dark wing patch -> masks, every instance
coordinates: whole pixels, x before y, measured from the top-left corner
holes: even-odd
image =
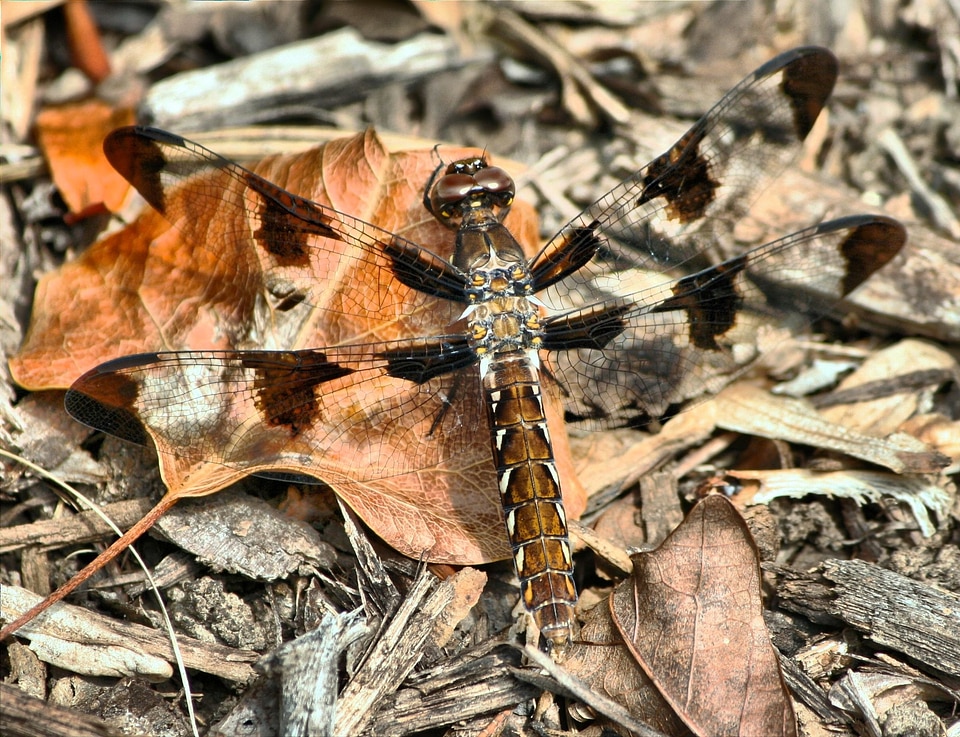
[[[402,239],[394,238],[382,244],[384,253],[390,260],[393,275],[402,283],[420,292],[462,304],[469,304],[468,291],[468,280],[462,272],[447,260]]]
[[[742,305],[743,297],[737,285],[737,277],[743,273],[747,262],[747,256],[734,258],[716,266],[678,280],[673,288],[673,296],[652,308],[651,313],[659,313],[681,310],[687,314],[690,342],[697,348],[714,351],[721,350],[715,339],[731,330],[736,321],[737,314]]]
[[[876,271],[885,265],[899,253],[906,241],[906,230],[900,223],[892,219],[879,216],[873,217],[854,216],[848,219],[853,229],[839,247],[847,262],[847,273],[842,285],[843,295],[849,294]]]
[[[130,442],[142,445],[149,445],[149,437],[138,414],[139,384],[122,372],[129,367],[156,360],[158,354],[150,353],[122,357],[99,365],[80,377],[66,394],[64,401],[67,412],[73,417],[90,426]]]
[[[283,352],[251,351],[240,354],[239,365],[243,368],[253,371],[252,391],[254,395],[254,403],[266,425],[286,427],[294,438],[314,426],[321,419],[318,391],[323,390],[323,384],[353,374],[353,369],[329,361],[323,352],[309,350]]]
[[[458,369],[475,364],[479,359],[476,353],[465,336],[453,338],[419,341],[407,345],[376,351],[376,357],[386,362],[386,373],[390,376],[419,384],[423,384],[436,377],[448,374]]]
[[[583,309],[548,317],[543,320],[543,348],[549,350],[595,349],[600,350],[628,327],[624,317],[637,307],[630,303],[612,303],[593,306]]]
[[[786,98],[790,100],[793,113],[795,138],[801,141],[808,135],[831,93],[838,76],[839,66],[836,58],[829,54],[815,53],[801,56],[794,62],[784,68],[781,89]],[[765,67],[761,67],[755,74],[762,75]]]
[[[534,292],[539,292],[579,270],[594,257],[603,245],[603,241],[596,233],[599,222],[595,221],[583,226],[576,226],[554,238],[536,257],[530,267],[532,288]]]
[[[173,147],[182,147],[185,142],[181,137],[162,131],[135,126],[114,130],[105,138],[103,146],[105,155],[112,166],[135,187],[149,204],[162,214],[166,214],[166,199],[161,177],[162,172],[170,169],[171,163],[161,142]],[[141,135],[148,130],[156,130],[156,135],[148,137]]]
[[[665,209],[667,218],[683,224],[693,222],[705,215],[708,207],[715,199],[719,182],[712,171],[709,158],[701,148],[705,135],[706,121],[701,121],[665,153],[653,160],[646,168],[642,181],[643,189],[636,201],[637,208],[662,196],[666,202]]]
[[[340,236],[334,227],[331,214],[304,198],[293,195],[261,178],[251,174],[247,178],[249,188],[260,195],[258,208],[259,226],[254,232],[255,241],[275,258],[279,266],[309,267],[311,258],[310,237],[324,237],[339,240]]]

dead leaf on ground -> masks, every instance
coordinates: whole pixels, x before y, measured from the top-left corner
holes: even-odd
[[[585,623],[577,640],[571,645],[563,666],[595,691],[623,706],[638,720],[672,737],[681,737],[691,734],[669,703],[662,696],[654,683],[641,668],[636,659],[624,645],[623,640],[612,619],[609,607],[600,605],[594,607],[585,614]],[[615,731],[616,725],[609,725]]]
[[[914,416],[929,399],[929,395],[951,380],[960,377],[960,364],[949,352],[929,341],[909,338],[900,341],[869,356],[862,365],[841,381],[831,394],[838,399],[857,389],[871,389],[877,394],[872,399],[868,396],[852,397],[850,401],[821,408],[818,412],[829,421],[846,426],[855,431],[886,437],[901,430],[901,425]],[[916,374],[920,370],[932,377],[924,388],[908,385],[898,391],[897,382]]]
[[[838,452],[889,468],[897,473],[935,473],[948,466],[950,459],[911,436],[900,434],[883,437],[869,435],[825,418],[810,404],[803,400],[775,396],[761,388],[742,382],[728,386],[712,400],[716,407],[717,425],[724,429],[765,438],[809,445]]]
[[[744,520],[729,501],[721,495],[710,495],[696,505],[681,525],[655,550],[634,555],[634,576],[617,587],[610,599],[611,615],[630,652],[678,715],[698,735],[796,735],[795,716],[763,618],[758,555]]]
[[[135,123],[135,111],[130,107],[114,108],[98,99],[46,108],[38,115],[36,123],[37,137],[58,189],[72,214],[79,217],[101,203],[111,212],[119,212],[131,191],[131,187],[110,165],[102,151],[102,140],[112,129]]]
[[[412,290],[396,281],[388,289],[377,283],[384,275],[366,260],[338,259],[338,252],[354,246],[330,240],[307,267],[272,268],[261,262],[243,208],[245,194],[237,180],[213,166],[183,179],[190,186],[163,192],[165,210],[175,227],[150,210],[125,230],[98,243],[78,259],[40,281],[28,338],[10,365],[17,383],[34,390],[68,386],[81,374],[109,358],[159,350],[265,348],[294,349],[439,334],[458,318],[459,306],[413,297]],[[430,432],[430,418],[402,416],[388,423],[377,422],[364,437],[331,434],[324,448],[308,442],[272,453],[267,427],[255,453],[249,447],[201,449],[203,437],[191,443],[154,432],[164,479],[173,498],[212,493],[251,473],[273,471],[305,474],[325,480],[391,546],[410,557],[455,564],[475,564],[509,557],[488,437],[466,420],[425,449],[419,439]],[[373,131],[295,155],[271,157],[251,167],[259,175],[281,187],[394,232],[449,258],[454,235],[422,209],[422,190],[439,162],[433,150],[390,153]],[[565,484],[567,515],[577,518],[586,503],[573,474],[565,471],[568,453],[563,437],[556,437],[555,450]],[[532,208],[517,202],[506,223],[532,255],[538,244]],[[342,420],[337,413],[363,402],[354,395],[366,386],[346,381],[322,401],[333,428]],[[277,288],[307,295],[303,305],[276,305]],[[473,417],[483,417],[478,391],[464,397]],[[233,409],[238,429],[249,417],[242,413],[252,407],[238,403]],[[397,467],[377,477],[362,470],[382,467],[385,458]],[[477,151],[443,149],[442,156],[448,161]],[[380,305],[369,304],[373,295],[388,295]],[[383,397],[393,397],[393,390],[377,386]]]

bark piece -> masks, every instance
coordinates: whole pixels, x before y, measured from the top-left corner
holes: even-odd
[[[865,637],[880,647],[895,650],[931,667],[954,676],[960,676],[960,597],[861,560],[831,560],[823,563],[815,573],[805,576],[797,574],[782,584],[779,591],[781,603],[785,608],[802,613],[818,621],[841,621],[863,633]]]

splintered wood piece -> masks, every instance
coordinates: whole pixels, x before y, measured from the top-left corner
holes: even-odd
[[[125,637],[112,620],[105,620],[79,607],[65,606],[46,612],[23,629],[23,634],[29,636],[31,650],[43,661],[68,671],[92,676],[117,678],[128,676],[136,676],[152,682],[161,682],[170,678],[174,671],[165,659],[144,651],[134,639]],[[43,597],[16,586],[4,585],[0,594],[0,604],[5,618],[27,612],[43,601]],[[96,643],[92,648],[86,643]]]
[[[217,570],[240,574],[252,580],[271,581],[285,578],[293,573],[303,574],[311,570],[330,570],[336,566],[336,552],[311,526],[290,517],[263,501],[237,490],[231,489],[222,494],[172,509],[157,524],[157,531],[205,565]]]
[[[859,368],[841,381],[832,394],[840,395],[868,385],[878,388],[884,384],[895,390],[898,380],[920,370],[929,377],[925,392],[919,387],[906,386],[900,391],[893,391],[884,396],[856,400],[820,409],[820,413],[828,420],[873,435],[884,437],[898,431],[901,425],[916,413],[923,404],[923,395],[936,391],[939,385],[950,381],[960,374],[960,365],[950,353],[927,341],[907,338],[868,357]]]
[[[960,677],[960,597],[865,561],[857,560],[827,560],[815,572],[808,575],[793,573],[779,587],[780,602],[784,608],[802,613],[815,621],[839,620],[855,628],[879,646],[900,652],[939,671]]]
[[[715,431],[717,425],[716,406],[714,402],[707,402],[693,411],[681,413],[667,421],[660,432],[638,441],[632,436],[627,447],[617,447],[611,452],[596,452],[597,437],[589,436],[572,439],[576,457],[584,459],[578,465],[578,471],[590,498],[596,503],[598,494],[613,489],[616,495],[654,470],[670,459],[703,442]]]
[[[341,694],[332,734],[361,734],[373,717],[375,705],[388,693],[394,691],[418,663],[440,616],[454,598],[454,586],[448,582],[437,583],[433,575],[424,569],[410,590],[381,636],[366,653],[363,666],[356,672]]]
[[[355,515],[347,506],[341,503],[340,507],[344,521],[344,530],[356,557],[358,583],[365,603],[365,609],[369,617],[384,620],[396,610],[402,600],[402,596],[395,583],[388,573],[384,564]]]
[[[115,677],[120,673],[156,680],[163,680],[159,675],[171,672],[169,665],[175,658],[170,642],[165,633],[139,624],[121,621],[91,612],[83,608],[63,603],[38,617],[21,631],[31,639],[31,647],[42,660],[74,672]],[[259,657],[256,652],[198,641],[185,635],[178,635],[178,642],[185,666],[189,669],[215,675],[236,683],[246,683],[255,677],[251,664]],[[4,614],[14,616],[35,606],[43,597],[15,586],[4,585],[0,591],[0,608]],[[113,664],[107,659],[106,655],[113,655]]]
[[[87,510],[71,516],[0,528],[0,554],[30,548],[41,550],[52,550],[67,546],[102,540],[104,536],[114,534],[108,525],[95,511]],[[153,507],[149,499],[135,499],[102,506],[102,513],[114,522],[120,528],[130,527]]]
[[[168,492],[159,502],[122,536],[62,586],[24,613],[5,626],[0,631],[0,641],[11,635],[53,604],[62,600],[121,553],[153,526],[160,517],[176,503],[178,496]]]
[[[4,728],[10,730],[8,734],[27,735],[41,737],[117,737],[122,733],[112,724],[73,708],[67,708],[29,695],[17,686],[0,683],[0,702],[3,706]]]
[[[758,554],[744,520],[729,501],[721,495],[710,495],[697,504],[678,528],[656,550],[633,555],[635,576],[619,585],[610,598],[611,615],[631,653],[687,726],[698,735],[796,735],[795,717],[763,619]]]
[[[539,689],[520,680],[515,676],[521,654],[511,648],[499,647],[486,654],[475,651],[466,651],[418,672],[400,689],[383,699],[368,729],[368,733],[388,737],[395,737],[441,729],[452,724],[465,725],[464,734],[499,735],[493,727],[503,721],[502,713],[513,714],[517,704],[531,701],[542,693]],[[470,731],[471,722],[477,726],[475,731]]]
[[[854,469],[839,471],[819,472],[806,469],[779,469],[775,470],[731,470],[725,474],[738,480],[742,486],[733,499],[743,505],[768,504],[774,499],[783,497],[799,499],[807,496],[828,495],[835,498],[853,499],[858,505],[880,502],[883,498],[891,498],[910,507],[924,537],[931,537],[937,532],[937,525],[930,517],[929,511],[933,511],[939,521],[947,518],[952,500],[951,495],[943,488],[921,476],[901,476],[884,472]]]
[[[235,124],[239,120],[257,120],[265,105],[310,104],[322,99],[325,105],[336,105],[338,101],[361,99],[365,91],[401,77],[407,83],[418,77],[436,73],[462,63],[462,49],[449,37],[426,32],[397,43],[384,43],[366,38],[354,28],[345,27],[316,37],[240,57],[223,63],[176,74],[152,84],[141,106],[141,114],[158,125],[200,130]],[[313,73],[306,75],[290,75],[292,68],[311,69]]]
[[[433,626],[433,631],[428,647],[437,648],[446,648],[454,638],[455,629],[474,607],[478,602],[488,579],[487,574],[477,569],[467,567],[458,571],[452,576],[444,581],[444,585],[449,585],[453,591],[453,597]]]
[[[318,627],[297,640],[286,644],[270,655],[266,663],[267,676],[280,678],[280,711],[279,728],[280,734],[298,737],[316,734],[333,734],[332,729],[339,706],[337,698],[340,672],[340,660],[343,653],[353,642],[369,634],[369,628],[364,617],[357,612],[340,614],[329,614],[322,619]]]

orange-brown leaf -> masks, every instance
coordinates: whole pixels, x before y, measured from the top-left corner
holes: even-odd
[[[45,109],[37,117],[37,137],[58,188],[72,214],[81,214],[102,202],[110,212],[119,212],[131,190],[130,185],[111,167],[102,151],[102,142],[107,133],[120,126],[134,124],[135,118],[134,111],[128,107],[114,108],[99,100],[90,100],[79,103],[72,103]]]
[[[64,5],[64,12],[68,41],[74,65],[86,74],[93,83],[98,84],[110,75],[110,63],[102,42],[94,17],[86,0],[72,0]]]
[[[373,305],[366,295],[383,294],[383,271],[360,268],[370,262],[338,261],[337,254],[354,245],[325,239],[321,258],[310,265],[310,278],[291,270],[290,286],[309,290],[309,312],[271,310],[263,321],[262,296],[271,292],[241,206],[244,195],[237,180],[220,171],[202,173],[203,187],[165,193],[167,210],[176,221],[173,229],[156,212],[147,212],[125,230],[98,243],[75,262],[44,278],[38,288],[35,314],[23,349],[10,363],[16,381],[32,389],[68,386],[83,372],[112,357],[155,350],[276,348],[297,349],[443,333],[457,319],[460,307],[430,302],[414,311],[403,301],[410,288],[391,282],[389,305]],[[192,455],[189,443],[176,446],[157,436],[163,477],[174,496],[209,494],[252,472],[283,471],[308,474],[325,480],[386,542],[407,555],[437,562],[471,564],[509,556],[486,425],[477,390],[463,392],[463,414],[450,424],[459,426],[435,443],[419,442],[430,433],[431,417],[399,415],[375,428],[377,439],[338,434],[328,447],[299,449],[307,459],[259,464],[256,457],[225,464]],[[432,150],[389,153],[372,131],[294,156],[271,157],[251,167],[257,174],[295,193],[390,230],[449,258],[454,234],[435,221],[421,206],[422,190],[438,162]],[[351,410],[364,404],[364,391],[387,391],[345,378],[324,397],[324,407]],[[531,208],[518,202],[506,222],[531,256],[538,242]],[[576,518],[584,508],[584,495],[570,473],[565,474],[567,514]],[[563,433],[553,433],[561,475],[570,467]],[[386,468],[385,478],[357,482],[357,469]],[[259,346],[243,342],[256,324]],[[446,160],[468,152],[443,150]],[[557,404],[547,411],[562,422]],[[391,475],[389,459],[401,459]],[[264,433],[262,447],[270,447],[269,435]],[[336,427],[337,416],[322,418]],[[227,459],[232,447],[218,451]],[[414,465],[427,470],[409,473]]]

